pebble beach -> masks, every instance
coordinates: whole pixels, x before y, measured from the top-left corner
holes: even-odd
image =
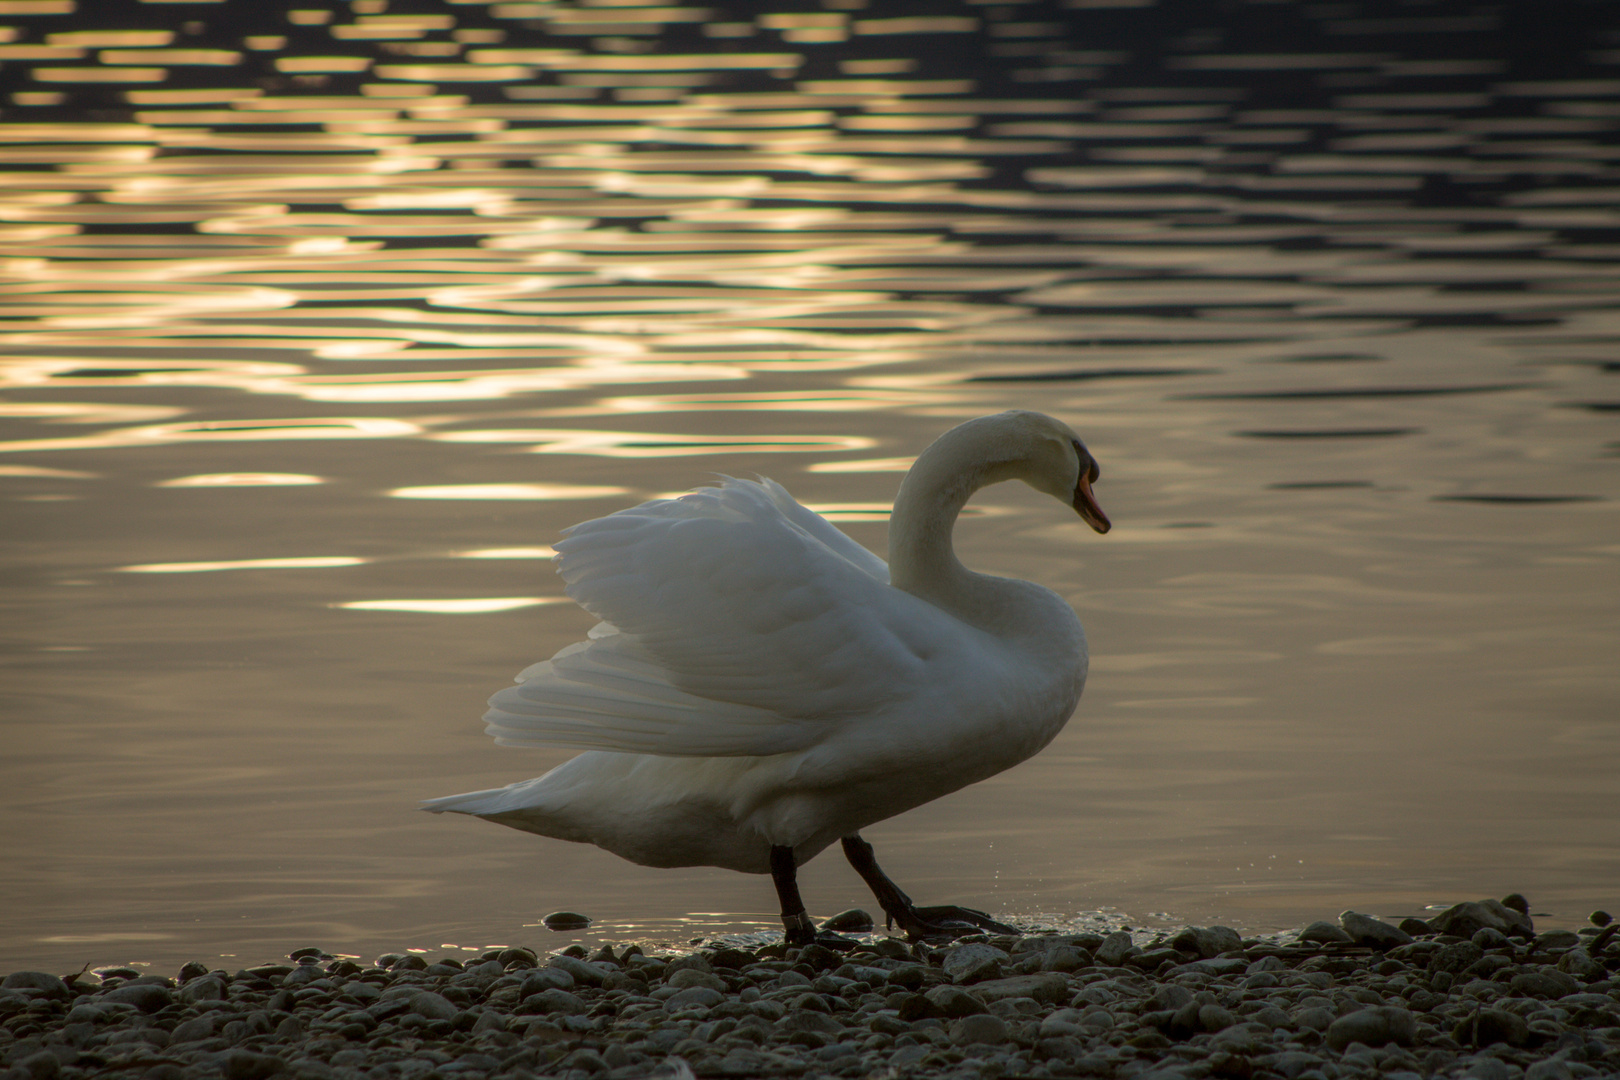
[[[86,1080],[97,1077],[251,1080],[636,1080],[644,1077],[951,1078],[1104,1077],[1460,1078],[1546,1080],[1620,1075],[1620,926],[1598,911],[1587,928],[1537,932],[1522,896],[1457,904],[1433,919],[1390,922],[1351,911],[1291,933],[1246,937],[1224,926],[970,937],[940,947],[867,934],[805,947],[720,941],[681,950],[636,944],[546,953],[514,946],[459,960],[390,952],[367,964],[304,947],[283,960],[229,972],[191,961],[172,976],[118,967],[69,975],[19,970],[0,980],[0,1064],[5,1080]],[[859,927],[861,913],[847,913],[839,925]]]

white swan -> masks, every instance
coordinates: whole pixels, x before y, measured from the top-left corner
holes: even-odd
[[[501,788],[429,800],[424,809],[470,814],[539,835],[594,844],[646,867],[709,865],[774,876],[790,943],[816,938],[796,887],[795,868],[838,839],[889,917],[913,938],[958,935],[970,926],[1009,930],[980,912],[955,907],[917,908],[881,871],[858,830],[1005,770],[1043,749],[1067,722],[1082,692],[1089,662],[1083,627],[1064,599],[1033,583],[969,572],[956,558],[950,541],[955,518],[971,494],[989,484],[1016,478],[1069,504],[1099,533],[1111,526],[1091,493],[1099,468],[1072,429],[1040,413],[1016,411],[971,420],[945,433],[917,459],[901,484],[890,523],[888,566],[770,481],[726,480],[675,499],[656,500],[572,527],[555,547],[567,594],[601,621],[582,641],[527,669],[490,701],[486,730],[503,746],[569,746],[587,751],[538,778]]]

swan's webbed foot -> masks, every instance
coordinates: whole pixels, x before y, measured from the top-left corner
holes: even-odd
[[[815,943],[817,939],[817,930],[813,922],[805,912],[801,911],[791,915],[784,913],[782,917],[785,929],[784,940],[788,946],[802,946]]]
[[[842,843],[846,856],[851,864],[869,885],[883,910],[889,929],[898,926],[913,941],[947,941],[989,930],[1002,934],[1017,935],[1021,932],[994,919],[984,912],[952,905],[918,907],[878,866],[872,846],[857,835],[843,838]]]
[[[986,913],[974,909],[951,905],[912,907],[912,913],[924,926],[937,927],[934,933],[949,933],[954,938],[984,931],[1013,936],[1022,935],[1018,929],[998,921]]]

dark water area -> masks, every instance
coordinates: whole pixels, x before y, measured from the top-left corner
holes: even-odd
[[[1018,769],[868,830],[891,874],[921,901],[969,903],[1015,919],[1290,927],[1352,907],[1393,917],[1520,890],[1550,926],[1620,902],[1620,528],[1620,349],[1620,13],[1610,4],[825,1],[797,6],[562,2],[132,3],[0,0],[0,524],[4,614],[0,722],[0,954],[7,968],[269,957],[309,944],[344,953],[565,943],[538,920],[559,907],[592,913],[600,938],[676,940],[776,926],[769,882],[714,870],[647,871],[592,849],[414,812],[417,800],[536,776],[568,755],[498,750],[480,731],[484,698],[588,629],[546,561],[562,527],[724,474],[766,474],[879,552],[897,481],[917,451],[956,421],[1009,408],[1040,408],[1072,424],[1103,465],[1098,495],[1117,527],[1099,539],[1029,490],[987,489],[957,530],[964,563],[1057,589],[1087,623],[1094,663],[1081,710],[1051,748]],[[871,902],[847,867],[823,857],[801,879],[814,915]]]

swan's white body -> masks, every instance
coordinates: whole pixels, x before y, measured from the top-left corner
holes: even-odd
[[[1060,731],[1078,704],[1088,669],[1083,627],[1065,600],[1039,585],[966,571],[950,549],[951,526],[969,495],[986,484],[1016,477],[1079,507],[1088,457],[1069,428],[1037,413],[1004,413],[953,428],[920,457],[902,485],[891,522],[889,566],[772,483],[730,479],[672,500],[657,500],[576,526],[555,547],[567,594],[602,622],[582,641],[531,667],[491,699],[487,730],[504,746],[569,746],[587,751],[541,777],[502,788],[431,800],[425,809],[470,814],[548,837],[592,843],[641,865],[708,865],[765,874],[773,845],[791,847],[798,865],[843,836],[1002,771],[1039,751]]]

